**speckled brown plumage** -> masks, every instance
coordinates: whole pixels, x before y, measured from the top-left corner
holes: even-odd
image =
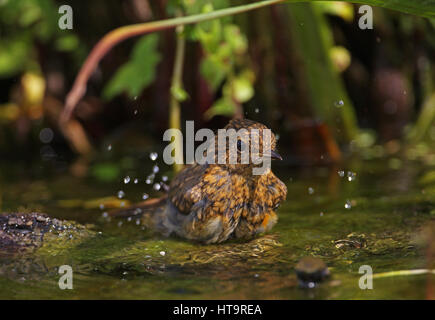
[[[287,190],[285,184],[276,177],[271,170],[267,169],[263,175],[252,175],[253,164],[206,164],[195,164],[186,166],[174,179],[171,183],[167,197],[161,206],[152,215],[148,215],[147,221],[164,233],[169,234],[174,233],[183,238],[209,243],[222,242],[232,237],[241,238],[248,238],[271,229],[277,220],[276,210],[282,201],[286,198]],[[238,130],[244,127],[249,133],[252,128],[260,131],[268,127],[250,120],[232,120],[225,128]],[[276,146],[275,138],[272,134],[270,150],[275,150]],[[239,138],[249,144],[250,135],[247,134]],[[264,143],[260,137],[260,148]]]

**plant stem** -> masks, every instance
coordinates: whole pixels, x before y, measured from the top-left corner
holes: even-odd
[[[373,278],[382,278],[398,276],[410,276],[414,275],[431,274],[435,274],[435,270],[425,269],[416,269],[412,270],[403,270],[393,271],[375,274],[374,273]]]
[[[185,52],[185,38],[183,34],[184,26],[178,26],[176,30],[176,37],[177,37],[175,58],[174,65],[172,81],[171,86],[171,93],[169,113],[169,128],[181,130],[181,116],[180,103],[179,99],[176,94],[176,91],[182,90],[182,81],[183,67]],[[175,173],[178,173],[183,167],[183,152],[176,152],[175,154],[177,158],[174,164],[173,168]],[[183,150],[183,141],[179,141],[180,139],[175,140],[177,150]]]

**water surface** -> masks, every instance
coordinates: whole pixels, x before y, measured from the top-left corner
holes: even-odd
[[[3,272],[0,276],[0,298],[26,299],[250,299],[422,299],[426,297],[428,275],[397,276],[374,279],[373,290],[360,290],[358,283],[361,274],[357,273],[362,264],[371,266],[375,274],[391,271],[427,268],[426,249],[428,240],[426,228],[435,218],[435,184],[431,167],[416,161],[402,161],[399,167],[386,160],[361,160],[334,167],[317,167],[289,168],[284,164],[273,169],[288,187],[288,197],[279,210],[279,222],[271,232],[249,242],[232,242],[221,245],[201,245],[174,238],[164,238],[142,228],[134,219],[109,221],[102,216],[108,206],[100,207],[101,198],[117,195],[118,190],[125,191],[125,198],[119,201],[140,201],[143,193],[158,195],[145,181],[153,164],[128,164],[114,181],[103,181],[96,175],[85,178],[77,178],[65,173],[47,173],[43,167],[24,169],[18,166],[3,165],[0,196],[2,212],[38,210],[56,218],[76,221],[87,225],[93,232],[85,239],[62,239],[47,247],[42,247],[25,261],[3,262]],[[314,289],[300,289],[294,271],[295,263],[304,256],[315,256],[325,261],[331,272],[331,278]],[[73,290],[59,290],[57,268],[64,264],[71,265],[74,271]],[[166,174],[170,175],[169,168],[162,166],[155,180]],[[123,177],[129,174],[131,181],[124,185]],[[139,178],[138,184],[132,183],[135,177]],[[26,265],[25,272],[20,266]]]

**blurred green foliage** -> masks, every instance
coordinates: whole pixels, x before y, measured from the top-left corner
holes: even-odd
[[[193,26],[187,26],[183,34],[188,41],[200,43],[205,55],[201,61],[200,70],[214,95],[221,89],[222,95],[205,114],[206,119],[218,115],[233,116],[241,104],[250,100],[254,94],[253,86],[255,78],[254,74],[249,67],[249,58],[247,54],[248,40],[235,23],[234,24],[232,17],[200,23]],[[161,56],[158,51],[158,37],[155,33],[142,37],[134,47],[130,60],[119,69],[104,89],[103,95],[107,100],[123,92],[127,93],[130,98],[137,96],[140,92],[154,81],[156,68]],[[231,5],[229,0],[178,0],[169,2],[167,12],[173,15],[177,10],[181,10],[187,15],[211,12],[215,10],[225,8]],[[172,92],[180,102],[188,99],[188,94],[181,88],[173,88]]]
[[[278,120],[274,123],[289,127],[300,118],[312,118],[327,123],[336,140],[340,142],[349,142],[353,139],[360,145],[372,145],[374,137],[362,134],[361,139],[356,135],[359,131],[353,104],[357,105],[358,99],[344,88],[341,72],[345,73],[357,59],[359,48],[353,48],[345,32],[353,32],[353,36],[359,31],[354,17],[357,7],[347,1],[314,2],[272,7],[262,12],[267,25],[251,26],[249,19],[243,16],[238,20],[232,16],[185,26],[181,34],[191,48],[200,48],[197,61],[192,62],[187,56],[184,78],[190,79],[198,64],[200,72],[208,87],[201,102],[190,85],[171,86],[170,93],[178,102],[186,102],[186,106],[199,102],[204,104],[201,115],[208,120],[217,115],[232,117],[243,115],[243,105],[253,99],[271,105],[264,108],[265,121]],[[41,76],[41,66],[47,52],[66,52],[80,63],[88,52],[83,47],[87,37],[78,37],[74,31],[60,30],[58,26],[59,13],[58,8],[61,3],[54,0],[0,0],[0,78],[10,78],[31,71]],[[431,53],[435,43],[435,37],[425,35],[433,32],[435,20],[417,19],[413,16],[382,10],[382,14],[377,16],[375,31],[382,36],[373,37],[380,45],[372,45],[373,52],[366,55],[370,62],[358,60],[352,71],[360,77],[359,82],[370,81],[373,71],[385,66],[391,55],[403,63],[403,67],[393,66],[405,77],[414,81],[420,91],[421,101],[429,101],[422,107],[412,105],[413,111],[422,112],[411,132],[417,141],[434,133],[433,122],[435,118],[433,98],[433,70],[432,61],[425,62],[417,57],[417,50],[422,54]],[[124,93],[131,98],[137,97],[159,77],[170,77],[170,71],[157,76],[156,70],[163,57],[173,57],[162,50],[173,47],[167,44],[175,39],[161,36],[158,32],[136,39],[129,58],[113,75],[104,88],[102,94],[106,100]],[[150,14],[147,19],[157,20],[175,17],[179,14],[191,16],[237,6],[242,7],[254,1],[210,0],[171,0],[161,3],[161,12],[157,2],[148,1]],[[433,2],[424,0],[409,1],[402,0],[382,2],[375,0],[362,0],[356,2],[389,7],[404,12],[416,13],[422,16],[432,16],[435,11]],[[96,9],[107,8],[109,19],[124,14],[126,24],[133,22],[135,16],[118,12],[102,1]],[[419,48],[408,50],[416,56],[403,54],[400,42],[418,38]],[[4,120],[17,119],[19,104],[14,107],[1,105]],[[262,101],[261,88],[267,82],[273,93]],[[78,71],[79,63],[72,74],[61,70],[68,83],[72,81],[71,75]],[[167,87],[161,86],[156,91],[162,96],[168,94]],[[414,63],[419,66],[419,74],[411,75]],[[109,168],[101,168],[100,174],[110,176]],[[327,14],[342,18],[338,22],[327,18]],[[94,32],[93,44],[104,32]],[[108,25],[107,31],[120,25],[113,23]],[[120,56],[124,59],[129,55],[120,49]],[[95,96],[101,94],[98,87],[91,93]],[[274,21],[274,17],[281,15],[282,21]],[[258,43],[266,38],[269,44]],[[375,50],[383,50],[383,57]],[[62,55],[58,61],[65,62]],[[299,77],[300,68],[304,77]],[[92,21],[89,25],[101,23]],[[293,60],[292,55],[300,55]]]
[[[76,58],[80,59],[84,58],[85,52],[84,48],[81,48],[79,39],[75,34],[67,30],[61,30],[58,26],[58,21],[59,17],[58,8],[52,0],[2,0],[0,4],[0,77],[10,77],[29,70],[35,71],[39,71],[39,65],[37,61],[37,55],[35,43],[53,43],[56,50],[62,52],[74,52]]]
[[[215,101],[211,108],[206,112],[205,117],[209,119],[216,115],[234,116],[241,104],[250,100],[254,94],[254,90],[253,86],[255,78],[254,74],[249,67],[249,57],[247,53],[248,45],[248,40],[237,25],[233,21],[231,17],[228,18],[201,23],[193,27],[189,35],[190,40],[197,41],[201,44],[204,52],[204,56],[201,62],[201,73],[208,83],[210,88],[214,94],[222,87],[222,97]],[[184,7],[188,14],[207,13],[230,5],[228,0],[211,1],[213,0],[204,1],[184,0]]]
[[[358,127],[352,103],[348,96],[338,72],[334,68],[330,56],[331,51],[334,43],[332,33],[323,13],[332,13],[341,16],[349,10],[343,9],[342,11],[332,10],[333,6],[328,6],[324,4],[320,6],[313,4],[302,3],[294,5],[288,9],[291,19],[291,30],[296,43],[296,47],[302,60],[304,70],[304,74],[308,89],[310,102],[315,115],[324,121],[332,128],[337,127],[337,132],[335,135],[338,141],[348,142],[356,136]]]
[[[104,89],[103,94],[104,98],[109,99],[120,93],[125,92],[132,98],[138,96],[144,88],[145,88],[154,81],[157,65],[161,59],[161,56],[158,51],[158,41],[159,39],[157,34],[145,35],[138,41],[134,47],[130,60],[121,67],[119,69]]]

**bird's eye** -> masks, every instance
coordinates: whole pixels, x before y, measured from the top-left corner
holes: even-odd
[[[240,140],[238,140],[237,143],[237,147],[238,151],[241,151],[244,145],[244,143]]]

